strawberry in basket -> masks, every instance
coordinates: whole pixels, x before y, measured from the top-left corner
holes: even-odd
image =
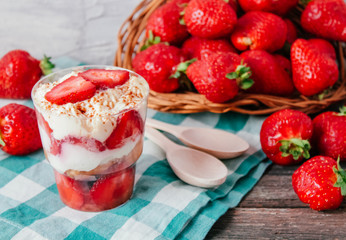
[[[151,32],[155,37],[159,37],[161,42],[168,42],[173,44],[175,43],[179,43],[186,39],[189,35],[186,26],[180,23],[181,14],[180,14],[183,10],[183,3],[188,1],[173,1],[165,4],[155,10],[148,20],[146,28],[146,36],[149,37]]]
[[[326,89],[334,85],[338,78],[339,72],[337,64],[333,58],[328,56],[325,49],[315,45],[314,43],[307,40],[301,39],[297,39],[293,44],[291,50],[291,55],[293,78],[294,84],[298,91],[302,94],[306,96],[310,96],[321,93]],[[330,56],[333,54],[327,50]]]
[[[308,3],[301,16],[301,24],[304,29],[309,32],[321,37],[333,40],[346,41],[346,4],[344,0],[314,0]]]
[[[227,36],[231,33],[237,21],[237,17],[235,12],[231,6],[223,0],[191,0],[188,4],[184,11],[184,20],[186,25],[189,32],[194,36],[205,38],[215,38]]]
[[[296,6],[298,2],[298,0],[279,0],[281,1],[275,0],[238,0],[239,3],[241,7],[245,12],[254,11],[258,11],[271,12],[279,15],[283,15],[287,13],[290,9]]]
[[[200,59],[204,58],[208,58],[209,55],[219,52],[232,52],[236,53],[235,49],[230,42],[226,39],[207,39],[196,37],[192,37],[188,39],[183,43],[182,48],[183,52],[187,55],[187,57],[191,59],[194,58]]]
[[[289,74],[282,65],[278,62],[276,57],[265,51],[261,50],[251,50],[244,52],[240,55],[248,65],[252,72],[252,78],[254,81],[254,85],[248,91],[255,93],[289,96],[294,92],[294,86],[291,78]],[[281,64],[287,65],[287,62]],[[288,68],[288,66],[285,67]]]
[[[231,35],[231,40],[233,44],[238,50],[243,51],[250,49],[252,50],[257,49],[273,52],[282,48],[286,40],[287,30],[286,24],[283,19],[278,16],[271,13],[256,11],[252,11],[254,12],[249,12],[239,18],[238,22],[234,30]]]
[[[183,53],[179,48],[172,46],[168,46],[163,43],[158,43],[137,54],[132,62],[135,73],[136,72],[145,78],[149,85],[152,90],[159,92],[171,92],[177,90],[179,87],[179,79],[173,76],[176,71],[177,65],[182,62],[186,60],[186,59]]]
[[[230,52],[219,52],[211,55],[206,59],[198,60],[187,67],[186,73],[188,77],[192,82],[199,93],[203,94],[209,100],[216,103],[220,103],[225,102],[233,98],[237,95],[239,88],[246,89],[252,86],[253,82],[250,78],[251,74],[250,68],[243,64],[241,58],[237,54]]]

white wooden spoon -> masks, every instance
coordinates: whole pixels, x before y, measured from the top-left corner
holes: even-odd
[[[228,170],[226,166],[218,159],[206,153],[174,143],[157,130],[147,126],[145,130],[145,135],[155,143],[161,147],[166,151],[166,157],[169,164],[174,172],[180,179],[189,184],[200,187],[209,188],[218,186],[225,182]]]
[[[186,145],[194,148],[208,153],[220,159],[227,159],[236,157],[242,154],[249,148],[249,144],[241,138],[231,133],[221,130],[209,128],[202,128],[190,127],[178,126],[166,123],[153,119],[146,119],[146,125],[155,128],[165,131],[174,135]]]

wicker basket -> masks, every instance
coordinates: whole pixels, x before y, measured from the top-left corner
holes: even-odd
[[[177,113],[194,113],[207,111],[217,113],[222,113],[231,111],[248,114],[269,114],[281,109],[288,108],[296,109],[308,113],[317,113],[332,104],[346,99],[346,87],[345,58],[346,52],[345,43],[335,42],[336,51],[338,56],[338,61],[340,68],[340,78],[331,91],[325,95],[323,100],[319,100],[315,97],[307,97],[300,95],[293,96],[288,98],[277,96],[258,94],[251,94],[242,92],[229,102],[220,104],[210,102],[202,95],[194,92],[174,93],[161,93],[150,91],[148,107],[159,111]],[[165,0],[143,0],[134,10],[130,16],[125,21],[119,30],[118,39],[118,47],[115,58],[114,65],[130,69],[132,69],[131,61],[135,53],[137,53],[145,40],[144,36],[146,24],[148,18],[156,8],[165,3]],[[290,13],[289,17],[294,23],[299,24],[299,17],[302,10],[300,5]]]

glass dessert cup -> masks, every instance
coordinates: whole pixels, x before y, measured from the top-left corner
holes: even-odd
[[[112,66],[97,66],[89,65],[62,70],[44,77],[33,87],[32,95],[44,152],[47,160],[53,168],[60,198],[64,204],[74,209],[84,211],[101,211],[111,209],[121,205],[129,200],[132,195],[134,184],[136,162],[142,153],[143,145],[144,125],[146,116],[147,102],[149,87],[143,78],[132,71]],[[86,103],[69,103],[59,106],[47,102],[41,93],[41,89],[50,84],[55,84],[71,72],[78,73],[83,72],[89,69],[112,70],[128,71],[130,77],[128,83],[106,90],[118,96],[105,99],[106,94],[104,89],[99,90],[95,96]],[[89,106],[94,111],[92,114],[88,113]],[[105,114],[97,113],[102,107]],[[110,111],[118,107],[113,113]]]

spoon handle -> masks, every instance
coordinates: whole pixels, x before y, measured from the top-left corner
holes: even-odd
[[[149,118],[147,118],[146,121],[146,125],[147,125],[153,128],[159,129],[172,134],[175,135],[180,135],[180,134],[184,128],[184,127],[174,125],[170,124],[164,122]]]
[[[146,126],[145,131],[145,136],[147,137],[162,148],[167,152],[169,148],[171,150],[172,148],[176,146],[176,145],[177,144],[170,140],[157,130],[151,127]]]

